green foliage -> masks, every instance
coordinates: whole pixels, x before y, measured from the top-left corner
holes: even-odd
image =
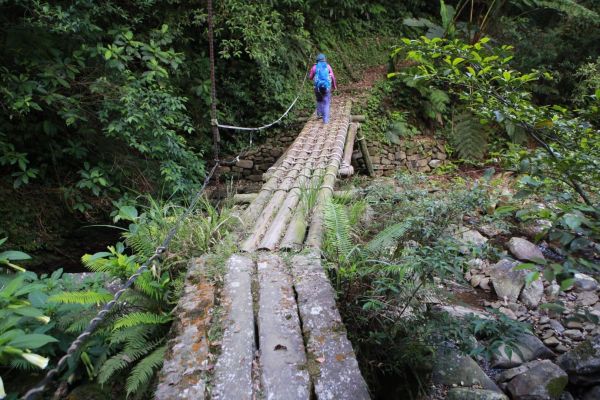
[[[162,262],[156,263],[138,277],[133,286],[123,294],[123,301],[116,306],[86,346],[87,359],[86,366],[94,366],[88,373],[102,385],[125,379],[127,395],[140,398],[150,390],[152,379],[162,364],[166,347],[166,338],[172,319],[171,312],[178,299],[187,261],[191,258],[209,251],[227,241],[227,234],[234,221],[229,208],[219,210],[203,199],[198,205],[196,211],[183,221]],[[117,279],[125,280],[135,273],[143,262],[154,253],[156,247],[160,245],[181,214],[185,211],[184,207],[146,197],[146,207],[135,207],[124,202],[114,216],[115,220],[123,220],[131,222],[128,228],[123,234],[124,241],[108,247],[108,251],[84,255],[81,260],[88,269],[102,274],[108,279]],[[114,297],[105,290],[62,292],[52,296],[49,300],[60,303],[82,305],[106,302]],[[84,315],[79,318],[65,317],[61,323],[66,331],[79,332],[89,323],[91,315]]]
[[[49,364],[50,358],[73,339],[72,333],[65,333],[60,327],[60,321],[63,317],[76,310],[80,314],[83,307],[67,305],[63,306],[50,301],[54,295],[66,289],[73,289],[80,288],[84,290],[97,287],[97,281],[90,280],[75,284],[70,278],[62,277],[62,270],[57,270],[49,277],[45,275],[39,277],[31,272],[17,272],[16,274],[0,275],[0,366],[5,367],[17,368],[22,370],[37,369],[45,369]],[[15,384],[12,380],[5,383],[10,390],[21,390],[21,384]]]
[[[464,112],[455,116],[451,131],[451,137],[452,143],[458,155],[462,158],[470,160],[480,160],[485,155],[488,141],[488,133],[485,126],[481,125],[478,120],[470,112]]]
[[[394,50],[393,55],[403,54],[416,65],[402,72],[391,74],[392,78],[398,75],[401,79],[414,81],[421,85],[436,85],[453,93],[459,101],[483,123],[489,126],[503,126],[516,138],[515,128],[523,129],[540,146],[529,162],[539,176],[558,174],[589,206],[592,200],[583,188],[597,189],[600,178],[598,174],[600,161],[598,157],[600,146],[598,131],[575,113],[561,106],[539,106],[533,103],[531,94],[527,89],[529,83],[538,79],[542,74],[537,71],[522,73],[511,68],[509,63],[512,59],[511,46],[489,47],[487,37],[472,45],[456,40],[432,39],[422,38],[418,40],[403,39],[403,45]]]

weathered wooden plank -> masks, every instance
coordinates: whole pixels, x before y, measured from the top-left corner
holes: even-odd
[[[292,286],[292,279],[280,257],[273,254],[264,254],[259,259],[257,265],[259,285],[259,306],[258,317],[261,376],[262,388],[266,399],[306,400],[310,398],[310,381],[306,366],[306,357],[295,298]]]
[[[334,297],[334,291],[325,272],[322,268],[320,258],[316,251],[311,254],[294,256],[290,262],[305,341],[307,343],[308,361],[315,392],[319,400],[365,400],[370,398],[367,385],[360,372],[353,349],[346,335],[345,329],[336,305]]]
[[[255,337],[253,304],[251,286],[251,278],[254,267],[254,261],[248,257],[237,255],[232,255],[227,263],[228,270],[225,277],[222,302],[224,308],[222,350],[215,367],[212,399],[230,400],[229,399],[249,400],[253,398],[252,379],[252,366],[255,348]]]
[[[204,257],[192,260],[186,279],[184,291],[174,311],[175,319],[171,332],[173,339],[169,341],[169,350],[166,355],[162,369],[159,375],[159,383],[155,393],[155,400],[197,400],[204,399],[206,395],[207,372],[209,368],[209,354],[208,331],[210,326],[211,312],[214,305],[214,288],[204,277],[205,264],[208,260]]]

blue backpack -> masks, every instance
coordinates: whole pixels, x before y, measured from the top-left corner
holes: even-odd
[[[329,72],[328,64],[324,61],[320,61],[316,64],[316,68],[314,80],[314,84],[316,89],[324,95],[331,87],[331,80]]]

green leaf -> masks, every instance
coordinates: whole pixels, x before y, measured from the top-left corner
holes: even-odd
[[[120,219],[135,222],[138,217],[138,212],[136,208],[132,206],[123,206],[119,208],[118,219]]]
[[[510,81],[511,77],[511,75],[510,71],[504,71],[502,74],[504,80],[506,81]]]
[[[463,58],[457,57],[459,58],[455,58],[452,62],[452,66],[455,66],[463,62],[464,61],[466,60]]]
[[[19,251],[9,250],[10,251],[5,251],[1,253],[0,254],[0,259],[6,259],[11,261],[20,260],[28,260],[32,258],[27,254],[23,252]]]
[[[57,339],[51,336],[42,334],[24,334],[26,335],[21,335],[10,341],[9,344],[11,346],[22,349],[35,349],[43,346],[49,343],[59,342]]]
[[[517,271],[522,270],[532,270],[536,269],[536,264],[530,263],[523,263],[513,268],[513,270]]]
[[[575,279],[573,278],[568,278],[570,279],[566,279],[560,282],[560,287],[562,291],[564,291],[573,286]]]

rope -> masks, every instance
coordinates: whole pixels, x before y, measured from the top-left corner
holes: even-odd
[[[105,305],[90,322],[86,329],[75,339],[69,347],[66,353],[59,361],[54,369],[49,370],[43,380],[35,387],[29,390],[21,399],[30,400],[34,399],[44,391],[47,384],[58,374],[68,361],[80,348],[86,339],[94,332],[97,327],[116,304],[125,291],[130,288],[138,277],[164,253],[185,219],[191,214],[201,197],[219,164],[218,161],[212,168],[206,177],[201,187],[195,195],[185,212],[181,214],[175,224],[170,230],[161,244],[155,250],[154,254],[147,259],[127,281],[114,295],[112,300]]]
[[[225,129],[237,130],[248,131],[259,131],[267,129],[274,125],[278,124],[292,109],[301,96],[304,87],[310,71],[307,71],[298,90],[295,98],[288,108],[286,110],[279,118],[272,122],[268,124],[258,127],[244,127],[229,125],[225,125],[217,123],[217,127]]]

